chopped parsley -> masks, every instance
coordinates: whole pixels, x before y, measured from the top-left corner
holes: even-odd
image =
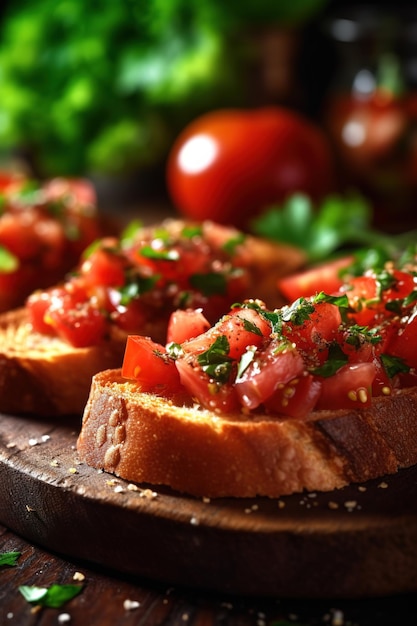
[[[21,555],[21,552],[15,551],[12,551],[8,552],[0,553],[0,566],[13,566],[17,565],[17,562]]]
[[[345,339],[346,343],[358,349],[364,342],[368,342],[374,345],[381,342],[382,338],[379,333],[378,328],[369,328],[365,326],[361,326],[356,324],[351,325],[353,326],[348,327],[347,332]]]
[[[179,251],[174,249],[163,249],[159,250],[149,245],[145,245],[140,249],[140,253],[143,257],[157,260],[172,261],[178,261],[180,257]]]
[[[245,330],[249,332],[253,333],[259,336],[262,336],[262,333],[258,326],[249,320],[243,318],[243,325]]]
[[[213,295],[223,295],[227,293],[227,280],[224,274],[216,272],[210,272],[212,273],[202,274],[198,273],[190,275],[189,281],[192,287],[196,289],[206,296],[209,297]]]
[[[348,363],[348,357],[342,350],[340,346],[336,343],[331,343],[329,349],[328,358],[324,364],[310,371],[315,375],[320,376],[326,378],[333,376],[339,369]]]
[[[121,295],[121,299],[120,304],[124,306],[128,305],[132,300],[153,289],[153,288],[160,278],[160,274],[156,274],[156,275],[148,277],[135,276],[131,278],[127,284],[121,287],[119,291]]]
[[[67,602],[77,596],[82,590],[84,586],[71,584],[65,585],[57,584],[53,584],[48,588],[33,586],[19,586],[19,590],[27,602],[34,603],[39,606],[54,608],[59,608]]]
[[[19,265],[19,259],[6,248],[0,245],[0,272],[5,273],[11,273],[18,269]]]
[[[249,366],[254,360],[256,351],[256,348],[250,345],[243,354],[240,359],[237,370],[236,381],[240,380],[245,372]]]
[[[243,243],[244,243],[245,239],[246,238],[244,233],[239,233],[234,237],[230,238],[224,245],[223,243],[223,249],[231,256],[235,255],[236,249],[237,247]]]
[[[222,384],[228,381],[232,368],[232,359],[228,356],[230,347],[227,337],[224,335],[219,335],[209,349],[197,356],[197,360],[203,371],[214,380]]]
[[[307,299],[302,297],[293,302],[291,305],[283,307],[282,312],[282,319],[287,322],[290,322],[297,326],[301,326],[304,322],[308,320],[310,316],[315,310],[314,304],[313,304]]]
[[[184,238],[191,239],[195,237],[201,237],[203,233],[203,230],[201,226],[195,225],[196,226],[189,225],[187,225],[183,228],[181,233]]]
[[[384,368],[389,378],[392,378],[396,375],[400,373],[408,373],[411,369],[400,357],[392,356],[394,355],[381,354],[380,358]]]

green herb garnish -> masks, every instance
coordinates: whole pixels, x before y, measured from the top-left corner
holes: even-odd
[[[238,233],[236,236],[231,238],[223,245],[223,249],[231,256],[235,255],[236,249],[236,248],[244,242],[246,237],[244,233]]]
[[[230,350],[230,346],[226,336],[219,335],[209,349],[198,356],[197,360],[203,371],[217,382],[224,383],[229,379],[232,367],[232,360],[228,355]]]
[[[381,354],[380,358],[384,368],[389,378],[392,378],[396,375],[400,373],[408,373],[411,368],[406,364],[404,360],[399,357],[394,356],[385,354]]]
[[[293,323],[295,325],[299,326],[309,319],[310,315],[316,310],[313,304],[305,298],[302,297],[293,302],[291,305],[282,308],[282,318],[284,321]]]
[[[19,259],[6,248],[0,245],[0,273],[11,273],[17,270],[19,266]]]
[[[21,552],[15,551],[12,551],[8,552],[0,553],[0,566],[13,566],[17,565],[17,562],[21,555]]]
[[[182,229],[181,233],[184,238],[191,239],[198,236],[202,236],[203,232],[203,230],[201,226],[186,226]]]
[[[158,250],[149,245],[147,245],[142,247],[139,252],[142,257],[158,260],[171,261],[177,261],[180,256],[178,250],[170,249],[164,249]]]
[[[340,346],[336,343],[330,345],[329,350],[328,358],[326,362],[319,367],[312,369],[310,373],[326,378],[333,376],[340,368],[347,364],[348,360],[348,356],[343,352]]]
[[[190,276],[189,281],[192,287],[206,296],[219,295],[224,295],[227,291],[227,281],[225,276],[221,273],[211,272],[212,273],[201,274],[197,273]]]
[[[32,586],[19,586],[19,590],[27,602],[34,603],[40,606],[52,608],[59,608],[67,602],[77,596],[83,589],[82,585],[64,585],[54,584],[47,588]]]
[[[121,299],[120,304],[124,306],[128,305],[132,300],[136,298],[153,289],[155,285],[161,277],[158,273],[156,275],[149,277],[143,278],[145,277],[135,276],[134,278],[130,279],[128,283],[119,289],[121,295]]]
[[[133,220],[125,227],[120,236],[121,245],[125,246],[129,245],[135,238],[137,233],[143,226],[143,222],[140,220]]]
[[[254,360],[256,351],[256,348],[250,345],[243,354],[240,359],[237,370],[236,381],[240,379],[249,366]]]

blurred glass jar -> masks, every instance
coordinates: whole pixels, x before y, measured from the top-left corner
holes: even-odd
[[[340,184],[342,188],[355,187],[371,198],[375,208],[375,223],[381,227],[399,230],[417,225],[417,12],[396,8],[395,13],[376,5],[351,7],[345,12],[334,16],[328,23],[328,32],[335,44],[336,64],[333,83],[323,112],[325,125],[334,144],[338,165]]]

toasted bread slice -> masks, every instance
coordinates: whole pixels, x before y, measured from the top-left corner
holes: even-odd
[[[92,347],[76,349],[58,338],[33,332],[25,309],[21,308],[4,314],[0,316],[0,403],[2,412],[16,414],[28,413],[44,415],[81,414],[90,388],[92,375],[103,368],[116,366],[123,357],[125,342],[124,338],[114,338]]]
[[[147,393],[141,393],[138,384],[122,379],[120,370],[108,370],[94,376],[77,446],[81,461],[133,482],[167,485],[177,491],[204,497],[250,497],[261,496],[276,497],[306,490],[326,491],[385,475],[417,463],[417,429],[415,423],[417,408],[417,389],[413,388],[401,391],[388,398],[376,398],[371,408],[359,410],[315,411],[306,420],[285,418],[257,413],[250,415],[223,416],[195,406],[188,406]]]

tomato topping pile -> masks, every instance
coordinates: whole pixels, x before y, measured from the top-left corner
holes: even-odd
[[[396,267],[389,262],[381,269],[367,271],[365,275],[351,279],[332,295],[321,292],[309,297],[301,297],[280,309],[268,310],[262,301],[250,300],[235,305],[213,326],[198,335],[191,311],[188,337],[186,316],[177,324],[173,325],[165,347],[133,335],[128,338],[122,371],[124,378],[138,381],[142,390],[174,397],[181,393],[186,394],[189,402],[219,413],[262,411],[267,414],[304,419],[314,410],[359,409],[369,407],[374,397],[391,395],[399,388],[417,385],[417,258],[413,252]]]
[[[235,229],[206,222],[199,224],[187,223],[177,220],[169,220],[159,226],[142,227],[132,221],[120,238],[104,238],[97,241],[86,250],[77,269],[63,285],[46,291],[35,291],[26,301],[32,327],[39,332],[58,336],[76,347],[95,345],[115,333],[134,334],[157,334],[159,340],[165,340],[168,322],[176,334],[183,324],[179,319],[182,311],[193,310],[187,317],[187,324],[197,332],[202,332],[236,301],[246,297],[251,280],[250,271],[250,251],[245,244],[245,235]],[[176,316],[170,320],[170,313],[177,311]]]
[[[33,181],[22,176],[0,172],[0,310],[22,305],[26,297],[35,289],[49,286],[60,280],[78,261],[83,250],[99,236],[100,230],[94,189],[87,180],[53,179],[45,182]]]

